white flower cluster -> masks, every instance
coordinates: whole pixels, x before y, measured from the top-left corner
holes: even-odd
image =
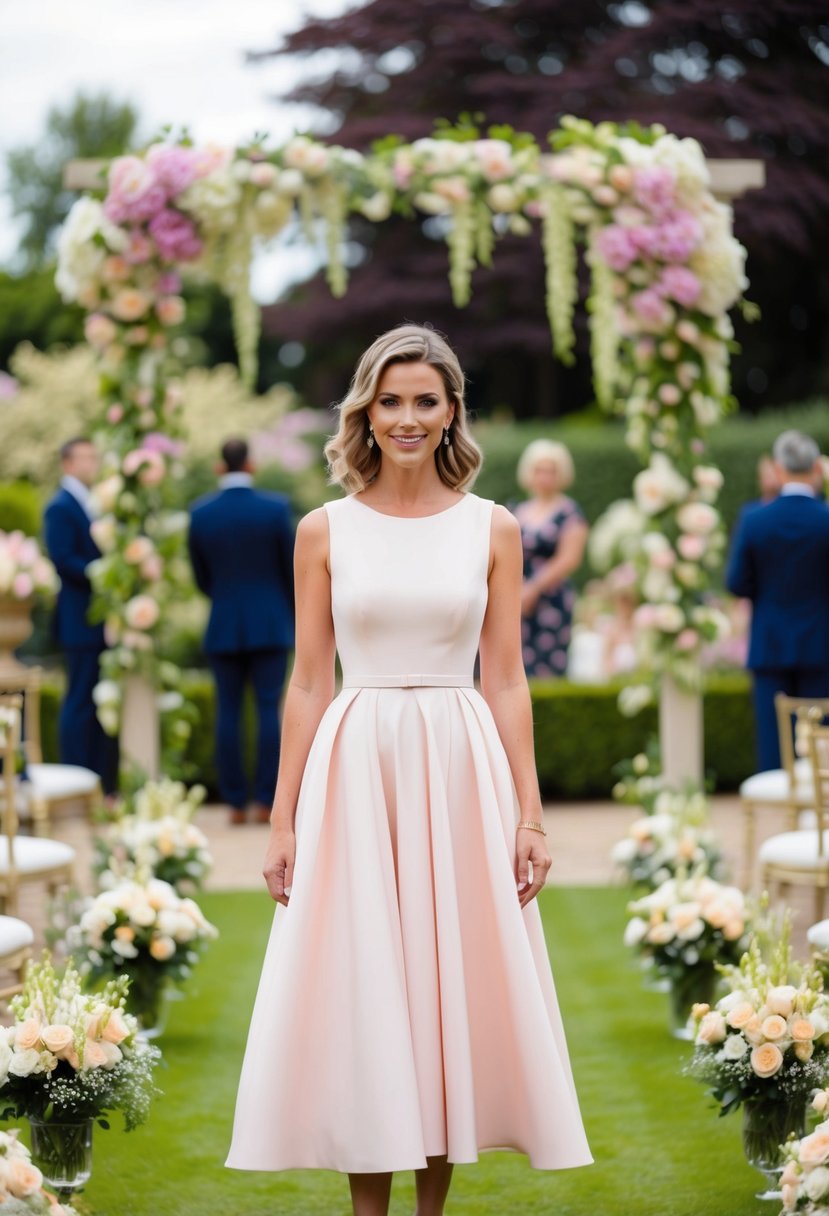
[[[717,934],[725,943],[738,943],[746,931],[747,911],[743,894],[738,888],[724,885],[703,874],[695,874],[689,877],[672,877],[661,884],[657,889],[640,899],[631,902],[628,907],[630,917],[624,939],[626,945],[655,952],[673,945],[683,948],[685,964],[691,966],[700,960],[696,945],[707,935]]]
[[[77,301],[84,307],[94,308],[98,301],[98,280],[108,256],[112,254],[122,254],[130,244],[126,230],[106,219],[101,203],[89,197],[81,197],[72,207],[58,238],[58,266],[55,283],[66,301]]]
[[[194,899],[180,897],[170,883],[154,878],[144,883],[128,879],[94,897],[82,915],[78,924],[69,929],[69,944],[74,951],[85,954],[90,969],[128,968],[129,962],[147,954],[158,963],[193,961],[195,949],[218,935],[215,927],[208,922]]]
[[[614,863],[625,870],[632,881],[656,888],[674,876],[678,870],[692,869],[716,877],[719,854],[715,836],[708,823],[705,795],[698,791],[686,795],[675,791],[662,790],[655,797],[654,813],[641,816],[630,825],[627,835],[614,846],[611,856]],[[638,927],[628,931],[635,937]]]
[[[829,1120],[816,1125],[808,1135],[785,1147],[786,1162],[780,1178],[783,1212],[799,1211],[806,1216],[826,1216],[829,1211]],[[812,1108],[820,1114],[825,1114],[829,1108],[829,1091],[822,1089],[813,1094]]]
[[[121,815],[106,827],[96,842],[96,867],[101,888],[111,890],[125,879],[139,876],[159,878],[171,884],[182,895],[184,886],[197,887],[202,885],[213,865],[207,837],[191,820],[206,794],[204,787],[195,785],[189,792],[182,783],[165,779],[158,782],[149,782],[135,795],[133,812]]]

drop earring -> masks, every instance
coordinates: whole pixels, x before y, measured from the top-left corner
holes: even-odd
[[[444,436],[443,441],[445,446],[450,446],[451,441],[449,428],[448,426],[444,428]]]
[[[373,427],[369,424],[369,433],[366,442],[369,449],[373,448],[375,444],[374,432]]]

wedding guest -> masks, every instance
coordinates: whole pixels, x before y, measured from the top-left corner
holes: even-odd
[[[526,674],[535,677],[562,676],[566,674],[575,594],[570,577],[582,564],[589,529],[580,508],[565,492],[575,479],[572,456],[563,444],[540,438],[530,443],[521,456],[517,471],[517,482],[529,494],[527,499],[511,507],[520,527],[524,555],[522,599],[522,651]]]
[[[103,623],[89,623],[88,615],[92,593],[91,583],[86,572],[89,564],[102,556],[89,530],[95,513],[91,490],[98,472],[98,456],[94,444],[87,437],[74,437],[60,448],[62,475],[60,486],[45,510],[44,527],[46,548],[61,580],[54,621],[54,634],[63,650],[67,680],[59,718],[59,754],[62,763],[83,766],[99,774],[104,794],[113,795],[117,786],[118,764],[118,740],[104,731],[99,721],[93,699],[93,691],[100,678],[100,658],[105,648]]]
[[[216,725],[217,762],[221,796],[230,807],[232,824],[245,823],[249,789],[242,758],[241,721],[244,693],[248,684],[253,687],[258,719],[257,751],[253,792],[256,821],[268,822],[276,783],[280,741],[279,704],[294,634],[293,607],[293,528],[290,507],[284,496],[253,489],[253,469],[246,441],[234,437],[223,444],[219,490],[193,505],[188,543],[196,583],[212,604],[204,646],[215,680],[217,704]]]
[[[726,577],[727,586],[734,594],[751,600],[753,608],[748,659],[753,675],[758,757],[761,770],[780,767],[780,756],[774,697],[779,690],[794,696],[829,697],[829,507],[815,496],[814,486],[820,454],[815,440],[793,429],[779,435],[773,450],[781,486],[779,497],[761,509],[745,514],[736,535]]]

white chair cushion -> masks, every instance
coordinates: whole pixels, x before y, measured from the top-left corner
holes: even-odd
[[[34,933],[30,926],[18,918],[0,915],[0,955],[10,954],[33,944],[34,940]]]
[[[69,845],[57,840],[39,837],[16,836],[14,843],[14,856],[17,869],[21,874],[33,874],[71,863],[75,857],[75,850]],[[5,835],[0,838],[0,874],[8,872],[8,840]]]
[[[759,860],[764,863],[774,863],[804,869],[809,869],[821,865],[829,867],[829,830],[824,831],[824,852],[821,859],[818,855],[818,833],[814,830],[806,830],[785,833],[773,836],[765,840],[759,849]]]
[[[785,769],[772,769],[755,774],[743,781],[739,789],[740,796],[749,801],[757,801],[784,802],[790,797],[789,780]],[[809,801],[812,797],[813,785],[809,760],[801,760],[795,761],[795,797],[800,801]]]
[[[807,939],[809,944],[820,950],[825,950],[829,949],[829,919],[825,919],[811,926],[807,932]]]
[[[84,767],[71,765],[55,764],[32,764],[27,766],[27,773],[33,794],[38,798],[49,799],[77,796],[93,793],[99,783],[98,774]]]

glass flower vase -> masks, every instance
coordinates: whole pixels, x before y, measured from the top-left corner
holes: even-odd
[[[32,1162],[42,1172],[45,1182],[58,1192],[60,1199],[70,1199],[73,1193],[83,1187],[90,1178],[92,1170],[92,1142],[93,1118],[74,1121],[41,1120],[30,1117]]]
[[[152,1040],[161,1036],[166,1028],[169,1012],[170,985],[165,972],[161,970],[137,969],[130,972],[130,987],[127,995],[126,1010],[135,1016],[138,1022],[140,1036],[147,1040]]]
[[[693,1031],[689,1028],[688,1023],[693,1005],[701,1003],[712,1003],[718,980],[718,976],[712,963],[704,963],[672,972],[669,977],[670,983],[668,994],[669,1010],[669,1026],[673,1037],[689,1041],[693,1036]]]
[[[797,1098],[771,1100],[762,1098],[749,1100],[744,1103],[742,1135],[744,1152],[748,1163],[763,1174],[768,1184],[767,1189],[758,1194],[757,1199],[781,1201],[781,1190],[779,1181],[784,1165],[782,1146],[793,1132],[798,1139],[805,1134],[806,1106],[804,1096]]]

